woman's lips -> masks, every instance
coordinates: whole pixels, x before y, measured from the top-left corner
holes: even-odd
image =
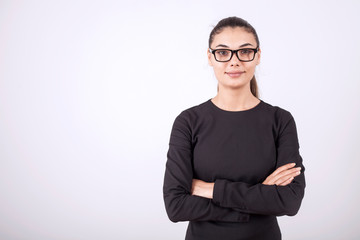
[[[240,71],[235,71],[233,72],[226,72],[226,74],[232,78],[236,78],[240,76],[241,76],[241,74],[245,73]]]

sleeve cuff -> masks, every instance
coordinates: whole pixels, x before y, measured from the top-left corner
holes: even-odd
[[[213,198],[213,202],[218,205],[221,206],[223,205],[224,190],[225,188],[226,180],[218,179],[214,181]]]

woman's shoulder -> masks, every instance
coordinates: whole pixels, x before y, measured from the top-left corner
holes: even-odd
[[[288,109],[286,109],[283,107],[266,102],[263,100],[261,100],[263,104],[264,108],[263,106],[264,111],[268,112],[270,114],[275,118],[280,119],[286,119],[293,118],[293,117],[291,113]]]
[[[207,100],[202,102],[196,105],[191,106],[187,108],[186,108],[180,112],[179,116],[186,116],[188,117],[193,116],[200,115],[205,112],[207,112],[209,107],[210,99]]]
[[[208,100],[199,104],[188,107],[178,113],[175,119],[175,125],[177,124],[181,124],[185,126],[191,127],[192,126],[201,119],[202,119],[206,118],[208,110],[208,107],[210,99]]]

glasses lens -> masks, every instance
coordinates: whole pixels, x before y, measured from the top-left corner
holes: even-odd
[[[256,52],[252,49],[240,49],[237,53],[240,60],[245,61],[249,61],[253,60],[255,53]]]
[[[219,61],[226,61],[230,60],[231,56],[231,51],[227,50],[216,50],[215,55],[216,60]]]

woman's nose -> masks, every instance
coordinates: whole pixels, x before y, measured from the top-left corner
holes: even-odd
[[[237,65],[237,67],[240,63],[240,62],[236,54],[237,53],[234,53],[230,60],[230,63],[233,67],[233,65]]]

